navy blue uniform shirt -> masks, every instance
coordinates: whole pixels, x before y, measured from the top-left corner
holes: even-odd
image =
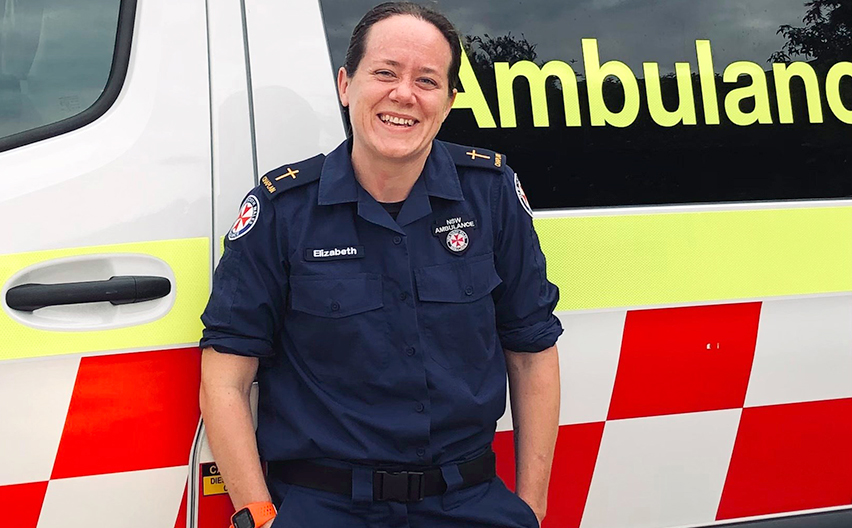
[[[331,153],[272,171],[247,197],[225,243],[225,251],[215,273],[211,298],[202,318],[205,328],[200,345],[223,352],[259,358],[258,446],[262,459],[273,460],[316,458],[418,465],[440,465],[468,458],[489,446],[506,401],[506,367],[503,351],[536,352],[552,347],[563,330],[554,313],[559,291],[545,276],[545,262],[519,182],[500,154],[436,141],[421,173],[395,220],[356,180],[346,142]]]

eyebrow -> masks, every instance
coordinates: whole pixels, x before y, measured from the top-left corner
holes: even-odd
[[[438,74],[437,70],[430,67],[423,67],[419,69],[419,73]],[[385,59],[381,61],[389,66],[398,67],[402,64],[397,61],[389,59]]]

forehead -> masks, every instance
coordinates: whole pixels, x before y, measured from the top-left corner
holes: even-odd
[[[395,15],[375,23],[370,29],[367,35],[363,60],[371,62],[394,62],[407,67],[434,69],[443,73],[448,71],[452,56],[449,44],[441,32],[430,22],[408,15]]]

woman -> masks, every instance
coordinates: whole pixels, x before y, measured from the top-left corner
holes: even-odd
[[[348,112],[353,135],[330,154],[283,166],[267,174],[246,199],[228,238],[204,320],[201,404],[210,443],[236,509],[235,528],[319,526],[468,526],[535,527],[543,519],[560,404],[556,340],[563,330],[552,313],[558,298],[557,288],[546,279],[543,258],[520,184],[499,153],[434,140],[455,99],[461,53],[459,35],[443,15],[413,3],[393,2],[376,6],[356,25],[338,81],[339,99]],[[507,370],[511,388],[517,447],[517,497],[495,476],[491,444],[497,420],[505,408]],[[257,436],[253,429],[247,394],[256,375],[260,388]],[[259,458],[269,463],[265,480]]]

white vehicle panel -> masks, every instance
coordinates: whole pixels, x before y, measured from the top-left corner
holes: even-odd
[[[0,396],[0,483],[12,497],[20,497],[26,517],[42,528],[75,528],[106,523],[130,527],[173,528],[185,489],[191,440],[184,432],[197,426],[198,350],[185,345],[197,342],[201,304],[208,294],[212,226],[211,131],[205,1],[124,0],[119,11],[134,18],[132,35],[119,17],[118,49],[129,44],[129,65],[116,99],[105,113],[83,127],[0,152],[0,220],[7,228],[0,240],[0,289],[4,310],[0,312]],[[114,275],[153,275],[169,279],[172,294],[158,300],[118,306],[102,302],[49,307],[28,312],[9,308],[5,292],[20,283],[70,283],[105,280]],[[84,41],[95,28],[72,26],[66,30]],[[4,17],[17,2],[6,2],[0,12]],[[132,407],[146,397],[156,402]],[[62,11],[45,9],[45,18]],[[34,31],[30,38],[47,38]],[[63,97],[61,82],[55,93]]]
[[[745,401],[746,407],[847,398],[852,397],[852,294],[798,299],[768,300],[763,303],[749,387]]]
[[[3,364],[0,370],[0,415],[3,419],[0,429],[0,468],[0,486],[23,482],[46,482],[50,477],[64,425],[80,360],[79,356],[44,360],[40,359]]]
[[[98,475],[51,481],[48,486],[37,528],[90,526],[93,522],[133,528],[138,527],[173,527],[181,501],[182,490],[186,482],[186,466]]]
[[[719,500],[725,481],[727,463],[733,450],[741,409],[694,413],[610,422],[606,424],[583,518],[580,528],[598,528],[619,527],[642,528],[709,524],[714,523]]]
[[[248,36],[258,169],[260,175],[286,163],[295,162],[335,148],[345,138],[319,5],[317,1],[280,2],[273,0],[245,0]]]
[[[207,76],[205,16],[203,2],[169,3],[142,1],[138,3],[130,65],[122,93],[105,115],[86,127],[0,154],[0,223],[17,226],[7,231],[0,243],[0,254],[79,246],[207,236],[210,230],[210,139]]]
[[[226,0],[207,3],[208,17],[210,81],[213,163],[213,209],[214,219],[213,236],[216,241],[225,234],[234,222],[243,196],[256,184],[256,169],[254,163],[252,124],[250,118],[249,97],[242,9],[239,0]],[[220,247],[217,242],[212,249],[217,261]]]

